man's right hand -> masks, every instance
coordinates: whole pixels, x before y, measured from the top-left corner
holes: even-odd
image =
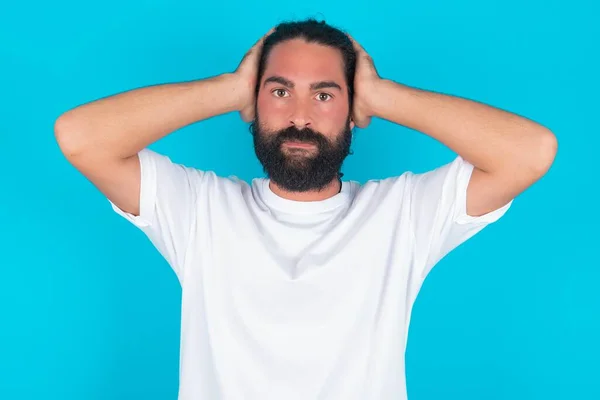
[[[241,102],[240,113],[242,119],[246,122],[251,122],[255,117],[255,94],[256,82],[258,71],[258,65],[264,41],[274,30],[273,28],[268,32],[252,46],[252,47],[245,55],[233,75],[240,80],[240,85],[244,88],[243,97]]]

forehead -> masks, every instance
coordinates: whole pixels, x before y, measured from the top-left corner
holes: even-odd
[[[302,39],[294,39],[277,44],[274,46],[269,55],[266,64],[265,72],[263,76],[263,80],[272,75],[279,75],[289,79],[299,85],[309,84],[315,81],[326,80],[332,80],[344,87],[346,84],[345,80],[344,63],[341,51],[335,48],[314,43],[308,43]]]

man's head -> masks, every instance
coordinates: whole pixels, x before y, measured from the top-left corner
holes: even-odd
[[[282,23],[265,39],[259,61],[256,91],[256,117],[251,126],[257,156],[271,180],[284,190],[298,192],[322,189],[341,175],[340,170],[344,160],[350,152],[353,123],[351,119],[356,54],[351,41],[345,33],[323,22],[307,21]]]

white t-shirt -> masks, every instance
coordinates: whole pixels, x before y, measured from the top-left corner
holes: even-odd
[[[324,201],[298,202],[281,198],[270,190],[268,178],[256,178],[249,184],[235,177],[225,177],[174,163],[167,157],[145,148],[139,153],[141,168],[140,216],[132,216],[112,204],[113,209],[144,232],[172,267],[182,286],[182,308],[179,400],[361,400],[406,399],[405,374],[405,350],[412,305],[428,272],[447,253],[502,216],[513,202],[480,218],[466,215],[466,191],[473,166],[459,157],[449,164],[423,174],[404,173],[400,176],[365,182],[344,181],[340,193]]]

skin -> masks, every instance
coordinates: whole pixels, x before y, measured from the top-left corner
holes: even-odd
[[[354,125],[362,128],[367,127],[373,117],[385,119],[421,132],[443,143],[475,166],[467,191],[467,214],[477,217],[503,206],[543,176],[553,163],[557,149],[557,139],[550,130],[528,119],[474,101],[412,88],[380,77],[369,54],[352,38],[357,54],[354,106],[353,110],[348,110],[341,55],[332,49],[296,40],[280,44],[273,50],[264,77],[280,76],[295,84],[292,89],[281,82],[270,82],[259,90],[258,98],[254,98],[259,53],[264,36],[248,51],[235,72],[197,81],[153,86],[133,90],[84,104],[62,114],[55,123],[55,137],[66,159],[83,174],[106,196],[124,211],[139,216],[140,168],[137,153],[151,144],[178,129],[198,121],[237,110],[245,122],[253,121],[255,105],[262,120],[269,128],[280,129],[289,124],[311,126],[330,138],[339,132],[350,111]],[[318,192],[287,193],[273,185],[272,190],[280,196],[299,201],[313,201],[326,199],[338,193],[340,183],[333,181],[328,187]],[[316,90],[310,88],[311,82],[334,81],[342,90],[329,87]],[[310,154],[311,148],[295,149],[290,144],[285,151]],[[321,92],[333,95],[334,99],[326,101]]]
[[[529,119],[477,102],[453,96],[416,89],[379,77],[371,56],[352,38],[357,54],[357,70],[355,78],[355,107],[353,114],[356,126],[367,127],[372,117],[385,119],[423,133],[443,143],[475,167],[467,189],[467,215],[481,216],[505,205],[541,178],[551,167],[557,153],[557,139],[549,129]]]
[[[348,92],[341,53],[337,49],[312,43],[308,43],[301,39],[294,39],[275,46],[270,54],[257,97],[257,109],[262,126],[272,132],[284,129],[291,125],[299,129],[307,127],[319,132],[332,142],[337,139],[350,114]],[[340,181],[334,178],[327,187],[320,191],[289,192],[271,181],[270,186],[272,191],[281,197],[299,201],[315,201],[328,198],[338,193],[340,189]],[[316,146],[293,142],[283,144],[282,151],[289,157],[314,157],[317,150]]]

